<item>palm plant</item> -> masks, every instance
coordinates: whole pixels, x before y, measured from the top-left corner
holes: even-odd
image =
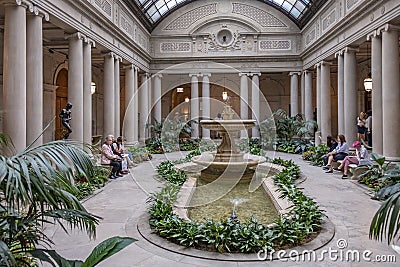
[[[43,230],[43,225],[47,223],[58,224],[65,230],[75,228],[86,231],[89,237],[95,237],[96,225],[99,221],[99,217],[89,213],[72,193],[76,189],[74,185],[74,175],[79,174],[84,175],[89,181],[94,175],[94,165],[81,145],[73,142],[57,141],[34,147],[29,147],[16,154],[11,141],[4,135],[0,133],[0,145],[1,149],[0,160],[0,266],[29,266],[33,263],[31,255],[39,253],[38,247],[45,247],[53,243]]]
[[[313,130],[317,127],[317,123],[312,120],[305,121],[302,114],[298,114],[292,117],[287,114],[283,109],[279,109],[273,113],[276,124],[276,130],[277,134],[281,139],[286,140],[292,140],[292,138],[296,136],[301,138],[306,137],[310,137]]]

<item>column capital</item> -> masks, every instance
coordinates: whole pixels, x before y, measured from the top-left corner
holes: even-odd
[[[375,30],[371,32],[372,33],[367,34],[366,40],[369,41],[373,38],[376,38],[380,36],[381,34],[382,33],[378,30]]]
[[[333,65],[333,63],[329,61],[322,61],[320,62],[321,66],[326,65]]]
[[[211,73],[200,73],[199,76],[201,77],[205,77],[206,76],[211,77]]]
[[[153,78],[156,77],[161,78],[164,76],[160,73],[156,73],[150,76]]]
[[[388,23],[386,24],[377,30],[378,31],[380,32],[377,34],[382,34],[380,33],[387,31],[385,32],[392,31],[398,31],[400,30],[400,26],[395,25]]]
[[[49,14],[42,9],[36,6],[32,6],[34,5],[28,7],[28,10],[32,16],[33,15],[38,16],[45,19],[45,21],[49,21]]]
[[[248,75],[250,76],[261,76],[261,72],[253,72]]]
[[[114,54],[114,59],[117,61],[122,62],[122,57],[118,56],[119,55]]]
[[[289,76],[296,75],[300,76],[301,74],[301,72],[297,72],[296,71],[292,72],[289,72]]]
[[[343,49],[344,53],[346,53],[359,52],[359,49],[357,48],[351,47],[347,47]]]
[[[102,55],[105,57],[109,57],[114,58],[116,55],[112,52],[107,52]]]
[[[0,4],[7,5],[15,5],[27,8],[29,10],[32,12],[31,10],[33,10],[33,5],[32,1],[26,0],[0,0]]]
[[[306,74],[313,73],[313,71],[311,70],[305,69],[307,70],[303,70],[303,73]]]
[[[84,40],[83,38],[84,43],[91,46],[91,47],[95,47],[95,41],[85,36]]]
[[[194,77],[198,77],[202,75],[198,73],[189,73],[189,77],[191,78]]]
[[[80,32],[76,32],[72,34],[70,34],[65,36],[65,39],[71,39],[73,38],[85,40],[84,39],[87,37]]]
[[[338,58],[339,56],[343,56],[345,51],[345,49],[343,49],[339,50],[338,52],[336,52],[334,56],[336,57],[334,58]]]
[[[250,73],[240,72],[239,75],[240,77],[245,76],[250,76]]]
[[[318,64],[317,62],[314,66],[315,69],[319,68],[321,65],[320,61]]]

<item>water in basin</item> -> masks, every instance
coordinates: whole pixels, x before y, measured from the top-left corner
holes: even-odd
[[[253,192],[248,191],[249,187],[249,183],[239,183],[229,192],[219,199],[206,205],[189,208],[188,213],[190,219],[199,222],[204,221],[204,219],[212,219],[219,222],[222,219],[227,219],[231,217],[235,200],[236,200],[237,206],[235,210],[237,216],[240,221],[244,221],[252,216],[257,218],[260,223],[267,225],[279,219],[279,215],[272,201],[267,194],[262,186]],[[191,202],[192,204],[209,197],[209,194],[203,190],[195,190]],[[202,182],[198,180],[198,186],[202,186]]]

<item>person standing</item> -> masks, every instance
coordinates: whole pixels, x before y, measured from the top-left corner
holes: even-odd
[[[364,112],[360,112],[359,116],[357,118],[357,135],[358,141],[365,140],[365,136],[366,128],[365,126],[366,122],[366,114]]]
[[[367,129],[366,135],[369,147],[372,147],[372,112],[371,110],[367,112],[367,116],[368,116],[366,120],[366,125],[365,125]]]
[[[69,136],[72,132],[71,125],[70,127],[71,114],[72,104],[71,103],[67,103],[66,108],[61,110],[59,116],[61,119],[62,124],[67,130],[67,132],[63,135],[62,139],[64,140],[68,139]]]

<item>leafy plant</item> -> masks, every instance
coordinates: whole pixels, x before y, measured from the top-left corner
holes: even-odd
[[[323,156],[326,155],[326,154],[329,149],[325,144],[321,144],[317,146],[311,146],[307,151],[303,152],[303,154],[302,156],[304,160],[310,161],[314,164],[312,165],[321,166],[323,165]]]
[[[317,128],[317,123],[313,120],[305,121],[302,114],[298,114],[292,117],[287,114],[284,110],[278,109],[273,115],[275,119],[276,127],[276,132],[279,138],[283,140],[292,140],[296,136],[300,138],[311,137],[313,130]]]

